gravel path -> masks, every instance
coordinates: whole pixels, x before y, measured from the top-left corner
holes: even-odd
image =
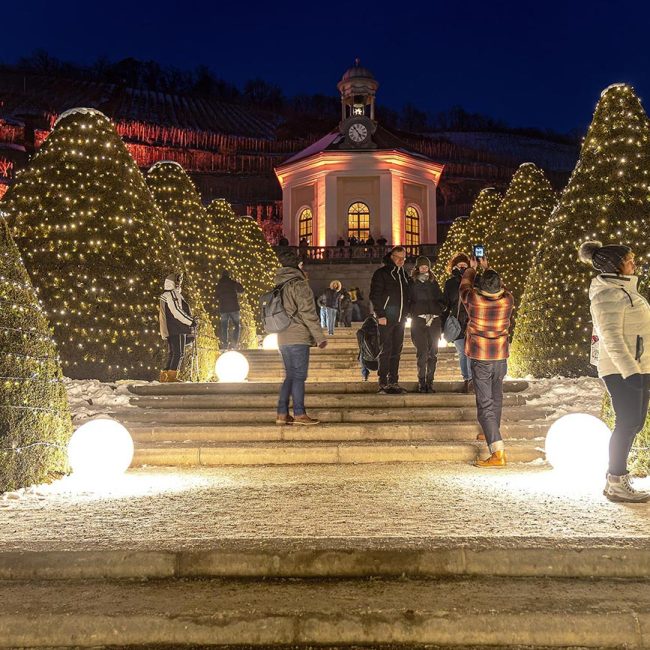
[[[547,468],[537,465],[511,465],[505,470],[483,471],[459,464],[218,468],[147,468],[131,471],[110,490],[92,492],[75,485],[71,478],[0,499],[0,551],[16,550],[199,549],[235,545],[239,548],[275,544],[317,547],[327,544],[355,548],[386,548],[394,545],[420,547],[452,545],[548,545],[613,544],[650,546],[650,504],[628,505],[612,504],[603,498],[600,483],[568,485]],[[649,478],[639,482],[650,488]]]

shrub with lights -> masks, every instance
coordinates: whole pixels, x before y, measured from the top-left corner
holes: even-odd
[[[158,332],[158,302],[164,279],[171,272],[184,269],[184,264],[171,234],[149,191],[142,175],[109,119],[95,109],[73,109],[59,116],[54,129],[2,202],[28,270],[53,326],[63,362],[64,373],[70,377],[106,380],[154,378],[166,347]],[[207,349],[203,356],[213,355],[201,365],[206,369],[213,363],[214,353]],[[211,326],[209,333],[204,330],[200,340],[215,339]],[[193,306],[201,304],[191,293],[187,296]],[[203,317],[203,327],[209,326],[208,319]]]
[[[577,260],[577,249],[584,240],[597,239],[606,244],[615,242],[631,246],[641,264],[647,263],[650,242],[650,129],[647,116],[633,89],[629,85],[618,84],[605,89],[598,103],[577,164],[542,237],[542,243],[533,262],[519,311],[511,353],[510,372],[517,375],[552,376],[556,375],[577,376],[589,371],[590,341],[592,326],[589,309],[588,288],[594,272]]]
[[[450,228],[443,243],[438,252],[438,256],[433,266],[433,272],[438,283],[442,288],[449,275],[447,266],[450,259],[457,253],[463,252],[467,254],[471,254],[471,242],[468,237],[468,231],[469,217],[460,217],[455,219]]]
[[[237,217],[229,203],[222,199],[217,199],[209,205],[208,210],[218,231],[218,238],[223,244],[233,264],[230,275],[242,284],[246,291],[248,313],[253,317],[256,329],[262,334],[261,316],[259,309],[259,298],[274,286],[275,273],[279,266],[277,256],[266,240],[257,223],[249,217]]]
[[[72,432],[72,427],[58,354],[48,323],[5,220],[0,216],[0,492],[39,483],[67,470],[66,446]]]
[[[548,180],[541,169],[532,163],[524,163],[518,168],[498,209],[487,238],[487,255],[491,266],[500,274],[505,285],[514,296],[515,306],[519,306],[532,259],[537,251],[541,237],[556,201],[556,196]]]

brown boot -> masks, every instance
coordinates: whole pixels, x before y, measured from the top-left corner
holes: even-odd
[[[486,439],[485,434],[481,432],[477,434],[476,439],[478,441],[486,441]]]
[[[293,419],[294,424],[299,425],[303,425],[308,426],[320,424],[319,420],[310,417],[306,414],[302,414],[304,415],[295,416]]]
[[[276,417],[276,424],[279,425],[292,425],[294,422],[294,418],[288,414],[277,414]]]
[[[504,450],[500,450],[492,453],[487,459],[483,460],[477,459],[474,464],[476,467],[483,468],[502,468],[506,466],[506,456]]]
[[[180,381],[177,376],[178,375],[178,371],[174,370],[171,370],[167,371],[167,382],[174,383],[180,382]]]
[[[164,370],[162,370],[161,372],[160,370],[160,375],[159,382],[162,383],[166,383],[168,380],[168,371]]]

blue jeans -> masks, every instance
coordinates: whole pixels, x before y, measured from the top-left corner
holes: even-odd
[[[326,313],[326,307],[324,306],[320,306],[320,320],[321,328],[324,329],[327,327]]]
[[[326,322],[329,335],[333,335],[336,321],[337,313],[337,308],[326,307]]]
[[[465,338],[457,339],[454,343],[458,353],[459,359],[459,363],[462,376],[463,380],[467,381],[472,378],[472,374],[470,365],[470,361],[465,353]]]
[[[222,312],[220,315],[220,340],[222,348],[228,348],[228,334],[230,321],[231,323],[232,321],[234,330],[233,332],[232,343],[235,347],[239,343],[240,333],[240,311],[236,311],[232,312]]]
[[[307,377],[310,352],[310,346],[301,344],[279,346],[285,369],[285,378],[280,390],[277,408],[277,414],[282,415],[288,414],[290,397],[292,398],[294,416],[304,415],[306,411],[304,403],[305,389],[305,382]]]

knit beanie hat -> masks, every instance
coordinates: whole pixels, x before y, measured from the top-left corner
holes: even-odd
[[[296,253],[293,249],[288,249],[290,250],[285,250],[278,253],[278,258],[282,266],[285,267],[299,268],[300,259]]]
[[[431,263],[428,257],[424,256],[418,256],[415,263],[415,268],[418,269],[422,265],[426,265],[430,270],[431,266]]]
[[[464,253],[456,253],[451,259],[449,265],[452,270],[456,265],[460,263],[466,263],[469,267],[470,261],[469,256]]]
[[[481,293],[490,295],[497,294],[502,290],[501,279],[496,271],[489,269],[488,268],[480,277],[477,287]]]
[[[620,273],[620,269],[624,259],[632,251],[628,246],[612,244],[604,246],[599,241],[587,241],[580,246],[579,253],[579,257],[582,262],[592,264],[594,268],[601,273]]]

